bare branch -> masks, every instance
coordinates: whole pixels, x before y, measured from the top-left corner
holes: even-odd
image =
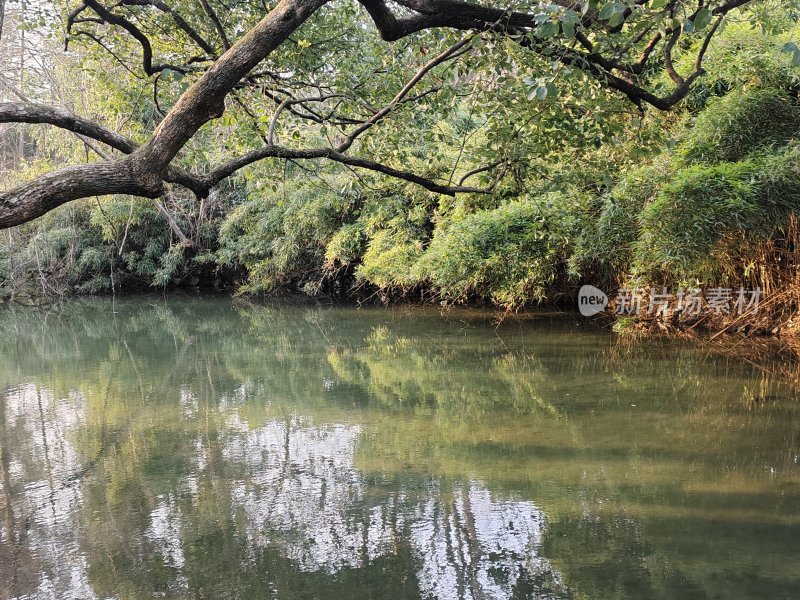
[[[134,6],[152,6],[169,15],[180,29],[198,45],[203,51],[212,56],[216,54],[214,48],[192,27],[188,23],[178,12],[160,0],[119,0],[119,5]]]
[[[30,103],[0,103],[0,123],[14,123],[49,124],[87,137],[103,143],[126,154],[132,153],[137,147],[135,143],[121,135],[85,119],[76,116],[65,109]]]
[[[466,180],[475,175],[485,172],[489,171],[504,163],[506,161],[500,160],[484,166],[479,167],[471,170],[466,173],[459,181],[459,185],[463,185]]]
[[[150,76],[156,73],[168,70],[186,74],[189,70],[185,67],[171,64],[153,64],[153,53],[152,46],[147,36],[135,25],[130,21],[114,13],[102,5],[96,0],[84,0],[84,7],[90,8],[105,22],[120,27],[128,32],[140,45],[142,49],[142,67],[145,73]],[[73,24],[78,21],[78,16],[82,10],[75,10],[70,16],[68,23],[68,31],[70,31]]]
[[[710,44],[710,42],[722,23],[724,16],[719,16],[711,28],[706,36],[699,52],[698,53],[695,64],[695,69],[698,73],[703,71],[702,67],[705,56]]]
[[[324,159],[385,174],[395,178],[414,183],[433,192],[451,196],[461,193],[489,193],[485,189],[461,186],[445,185],[425,177],[389,166],[374,160],[351,156],[331,148],[299,149],[293,149],[280,146],[270,145],[257,150],[255,150],[214,169],[207,177],[208,185],[213,186],[242,168],[268,158],[295,159],[295,160]]]
[[[163,171],[186,143],[204,123],[223,115],[225,97],[252,69],[284,41],[312,14],[325,4],[326,0],[282,0],[275,8],[205,72],[181,97],[155,131],[151,140],[137,152],[139,159],[147,163],[153,171]]]
[[[470,36],[453,45],[435,57],[423,66],[395,96],[386,106],[349,134],[342,144],[336,149],[340,152],[344,152],[351,146],[357,137],[385,118],[432,69],[446,61],[461,55],[472,40],[474,36]]]
[[[212,22],[221,40],[223,47],[226,51],[230,49],[231,45],[220,20],[216,13],[210,5],[207,0],[199,0],[204,11]]]
[[[157,199],[153,199],[152,202],[155,207],[162,216],[164,217],[173,233],[180,239],[183,246],[186,247],[193,247],[194,243],[190,240],[180,228],[171,213],[169,212],[161,201]]]
[[[294,105],[303,104],[307,102],[323,102],[330,99],[342,96],[338,94],[330,94],[328,95],[315,97],[301,98],[288,98],[280,103],[274,114],[270,124],[266,142],[271,145],[275,143],[275,130],[277,122],[282,112],[287,108]]]

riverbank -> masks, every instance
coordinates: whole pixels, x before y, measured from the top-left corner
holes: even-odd
[[[347,310],[364,308],[371,309],[380,308],[391,314],[414,312],[429,315],[439,315],[448,319],[484,320],[496,325],[548,320],[567,322],[578,328],[605,332],[614,336],[622,347],[634,348],[651,340],[660,340],[691,344],[714,356],[726,357],[761,368],[767,373],[794,381],[800,381],[800,337],[792,319],[784,328],[776,327],[768,316],[751,314],[742,319],[736,315],[705,315],[692,320],[675,318],[674,312],[656,317],[623,316],[615,314],[614,303],[602,313],[590,317],[582,316],[578,310],[578,298],[568,301],[563,296],[560,303],[532,305],[512,311],[485,302],[450,304],[419,300],[412,302],[408,298],[390,299],[375,292],[348,298],[336,297],[311,297],[300,292],[285,290],[271,294],[237,295],[229,291],[194,288],[178,288],[158,293],[151,290],[138,290],[123,294],[100,294],[52,298],[38,297],[39,303],[4,300],[0,305],[27,306],[56,311],[72,302],[107,301],[125,303],[142,301],[161,303],[185,300],[190,301],[207,300],[229,302],[238,307],[294,308]]]

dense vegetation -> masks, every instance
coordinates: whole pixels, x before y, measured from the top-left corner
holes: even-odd
[[[0,296],[15,299],[186,285],[236,289],[240,294],[298,290],[311,294],[491,303],[513,309],[538,301],[572,298],[579,284],[588,282],[610,291],[624,285],[760,287],[778,298],[783,321],[797,305],[796,212],[800,206],[800,52],[792,42],[796,27],[794,2],[755,2],[750,8],[722,19],[705,55],[704,73],[672,111],[660,111],[611,90],[582,70],[528,51],[512,38],[473,34],[461,54],[434,66],[413,99],[379,124],[385,135],[363,141],[363,153],[382,157],[431,180],[474,185],[492,193],[438,194],[411,182],[333,162],[278,159],[253,164],[226,180],[201,202],[177,189],[156,201],[126,196],[82,200],[64,206],[31,223],[7,231],[0,247]],[[133,139],[152,129],[192,75],[167,69],[144,79],[128,69],[139,51],[135,43],[118,36],[99,46],[86,35],[73,35],[71,47],[82,44],[80,53],[59,53],[60,32],[47,33],[63,16],[13,13],[26,27],[4,31],[5,56],[11,57],[25,30],[41,51],[41,64],[14,83],[14,92],[79,107],[107,123],[122,124]],[[461,39],[453,33],[425,32],[400,49],[382,45],[373,31],[363,28],[337,34],[333,18],[303,28],[288,49],[271,59],[268,68],[310,74],[327,64],[325,77],[354,91],[342,104],[389,98],[432,56]],[[292,113],[272,132],[272,117],[234,99],[215,127],[201,129],[184,159],[203,170],[263,135],[315,144],[339,132]],[[15,124],[0,131],[6,180],[12,184],[59,165],[88,159],[92,144],[67,132]],[[709,15],[697,14],[672,51],[677,71],[689,72],[706,39]],[[667,92],[673,83],[660,66],[639,75],[651,89]],[[166,57],[178,53],[169,37],[157,49]],[[335,40],[333,50],[316,50],[326,35]],[[21,59],[7,58],[3,82]],[[346,56],[353,37],[358,39],[360,53]],[[379,82],[364,80],[362,73],[380,71]],[[561,31],[568,36],[571,25],[561,15]]]

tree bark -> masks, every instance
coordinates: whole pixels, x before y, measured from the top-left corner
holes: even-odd
[[[152,198],[160,196],[163,192],[161,178],[148,177],[149,173],[142,173],[137,164],[126,158],[118,161],[95,163],[64,168],[42,176],[9,192],[0,193],[0,227],[8,228],[28,222],[65,203],[82,198],[113,194],[128,194]]]
[[[0,0],[0,40],[2,40],[3,28],[4,21],[5,7],[5,0]]]
[[[137,159],[148,164],[149,168],[158,173],[162,173],[180,150],[202,125],[223,114],[225,98],[235,85],[301,26],[309,16],[325,4],[328,0],[282,0],[269,14],[243,37],[212,66],[190,89],[185,92],[156,129],[151,140],[136,153]]]

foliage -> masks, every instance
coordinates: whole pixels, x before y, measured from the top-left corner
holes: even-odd
[[[490,189],[490,193],[437,194],[378,174],[320,161],[263,161],[239,172],[203,202],[175,189],[160,210],[150,201],[119,197],[101,202],[89,200],[53,212],[40,221],[13,230],[0,244],[0,296],[17,298],[182,285],[231,286],[241,293],[259,294],[288,289],[315,295],[355,289],[365,296],[435,298],[447,303],[487,301],[508,309],[563,296],[584,281],[609,288],[633,279],[642,284],[671,280],[704,284],[745,282],[798,210],[798,155],[800,68],[792,63],[793,5],[746,11],[744,20],[726,19],[708,47],[704,70],[685,101],[669,113],[640,109],[582,71],[538,55],[511,37],[474,36],[459,59],[433,67],[414,101],[402,104],[353,145],[357,154],[439,181]],[[459,38],[455,33],[421,33],[410,46],[386,46],[367,28],[341,28],[341,11],[359,20],[361,8],[343,4],[304,25],[294,41],[264,62],[272,74],[292,72],[331,90],[346,90],[335,109],[345,119],[389,103],[417,69]],[[109,32],[120,61],[109,65],[105,51],[80,34],[70,41],[82,51],[63,59],[44,53],[50,69],[29,81],[30,88],[53,90],[139,142],[201,71],[162,73],[154,97],[151,79],[139,79],[123,66],[140,59],[140,48],[129,36]],[[200,131],[181,159],[186,167],[207,171],[227,157],[264,143],[275,107],[260,88],[239,90],[221,119]],[[31,151],[4,167],[10,182],[21,181],[61,164],[91,159],[85,145],[65,131],[52,136],[30,125],[0,131],[0,143],[23,137]],[[342,130],[294,114],[287,108],[271,132],[278,143],[323,147]],[[171,33],[160,39],[154,53],[177,60],[185,51],[169,17],[137,6],[131,8],[139,23]],[[699,12],[674,49],[676,71],[689,74],[709,24]],[[543,21],[541,36],[572,35],[580,25],[562,10]],[[666,94],[675,87],[672,79],[646,70],[639,78]],[[246,2],[232,9],[244,28],[255,22],[259,12]],[[203,35],[216,40],[215,29],[202,30],[200,7],[180,7]],[[646,11],[624,26],[631,33],[655,25]],[[620,18],[617,3],[593,3],[610,21]],[[355,58],[347,52],[355,44],[365,50]]]
[[[659,157],[650,164],[632,168],[609,190],[596,200],[597,206],[585,216],[579,239],[570,260],[574,271],[579,273],[586,269],[599,269],[605,281],[619,274],[628,272],[634,260],[634,248],[640,232],[640,213],[654,198],[661,185],[673,174],[672,158],[668,155]]]
[[[396,230],[386,229],[378,231],[371,237],[361,263],[356,271],[359,277],[381,288],[407,288],[413,286],[416,280],[413,274],[413,267],[422,254],[422,243],[413,237],[413,232],[404,227]]]
[[[707,107],[697,118],[681,149],[681,157],[690,163],[703,162],[710,163],[741,160],[752,153],[783,145],[800,134],[800,109],[784,90],[768,88],[759,88],[750,90],[736,90],[723,97],[710,102]]]
[[[428,249],[417,266],[423,278],[447,300],[464,300],[476,295],[487,297],[498,304],[512,307],[543,298],[557,276],[559,263],[563,262],[570,233],[568,224],[569,216],[552,209],[552,197],[546,196],[538,201],[524,200],[509,203],[492,210],[481,211],[443,225],[437,231]]]
[[[800,88],[800,71],[782,52],[788,33],[793,31],[794,24],[786,23],[780,25],[776,34],[766,34],[762,28],[745,23],[729,22],[723,34],[714,38],[705,61],[706,75],[696,82],[686,102],[688,109],[694,113],[703,109],[711,98],[723,96],[735,90],[762,88],[788,91],[793,97]],[[691,56],[687,55],[679,61],[678,69],[686,73],[690,68]]]
[[[309,283],[308,276],[318,274],[324,261],[327,243],[353,208],[354,202],[347,194],[339,194],[330,189],[304,185],[293,185],[287,189],[263,191],[255,190],[249,195],[249,200],[233,210],[223,223],[220,230],[218,255],[223,264],[247,269],[249,281],[240,289],[244,292],[272,291],[277,287],[299,281]]]
[[[671,181],[663,186],[655,200],[644,209],[640,216],[641,229],[637,243],[635,271],[652,275],[662,271],[673,272],[683,278],[702,276],[713,281],[717,252],[728,250],[746,234],[748,243],[754,244],[769,238],[778,228],[787,224],[789,215],[800,208],[800,183],[797,178],[798,148],[793,146],[781,154],[734,163],[695,166],[680,170]]]

